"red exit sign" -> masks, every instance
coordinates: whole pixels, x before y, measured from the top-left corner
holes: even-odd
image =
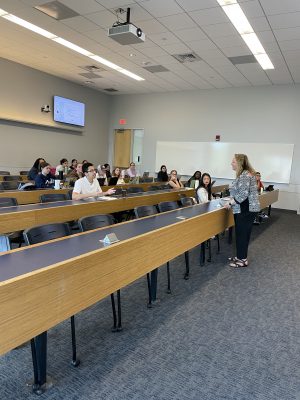
[[[127,122],[126,119],[120,119],[119,122],[120,125],[126,125]]]

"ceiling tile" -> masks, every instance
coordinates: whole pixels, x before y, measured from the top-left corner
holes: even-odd
[[[104,7],[102,6],[94,0],[83,0],[85,1],[79,0],[59,0],[60,2],[82,15],[95,12],[104,10]],[[44,3],[48,0],[46,0],[41,3]]]
[[[140,4],[140,5],[144,8],[152,15],[155,17],[162,17],[181,13],[183,12],[182,8],[173,0],[148,0],[138,4]]]
[[[190,17],[186,14],[179,14],[175,15],[165,17],[159,18],[158,19],[159,23],[160,22],[169,29],[175,31],[183,29],[187,29],[196,27],[196,25]]]
[[[293,13],[289,13],[273,15],[268,17],[269,22],[273,30],[274,29],[280,29],[298,27],[300,26],[300,12],[295,12]]]
[[[94,23],[87,19],[82,16],[79,16],[71,18],[61,21],[66,25],[79,32],[84,32],[94,30],[98,28],[98,26]]]
[[[177,0],[177,3],[186,11],[192,11],[209,8],[217,7],[219,6],[216,0],[200,0],[202,1],[196,0]]]
[[[193,18],[199,25],[203,27],[207,25],[217,24],[221,23],[225,23],[228,22],[228,18],[220,6],[215,8],[206,9],[202,10],[193,12]]]
[[[300,11],[300,2],[297,0],[260,0],[262,7],[267,15],[272,15],[286,13],[295,12]]]
[[[117,20],[117,18],[115,14],[110,11],[106,10],[104,11],[102,11],[90,14],[85,15],[86,19],[87,18],[99,26],[103,28],[108,28],[112,26]]]
[[[186,42],[191,41],[205,39],[207,39],[207,37],[203,31],[200,28],[196,27],[195,28],[178,30],[178,31],[175,32],[176,36],[181,39],[181,40]]]

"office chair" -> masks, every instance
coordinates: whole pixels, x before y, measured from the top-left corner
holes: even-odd
[[[134,208],[134,212],[136,219],[149,216],[158,214],[158,210],[157,210],[156,206],[152,205],[150,206],[147,205],[143,206],[139,206]],[[148,296],[148,307],[151,308],[152,304],[152,297],[153,299],[151,288],[150,278],[150,274],[148,272],[147,275]],[[167,293],[169,294],[171,293],[170,282],[170,277],[169,260],[167,263]],[[153,271],[156,275],[157,273],[157,268]]]
[[[127,188],[127,193],[139,193],[144,192],[143,188],[138,186],[132,186]]]
[[[10,243],[16,243],[20,245],[17,247],[21,247],[23,240],[23,231],[17,231],[13,232],[7,233]],[[5,207],[18,206],[18,203],[16,198],[10,197],[0,197],[0,208]]]
[[[19,182],[15,180],[11,181],[5,181],[1,182],[2,184],[2,188],[5,190],[17,190],[19,186]]]
[[[62,201],[69,200],[68,195],[63,193],[53,193],[49,194],[44,194],[40,196],[40,199],[41,203],[51,202]]]
[[[4,176],[3,179],[5,181],[18,181],[20,180],[20,176],[18,175],[6,175],[8,176]]]
[[[194,201],[193,198],[189,197],[182,197],[181,196],[180,201],[182,207],[192,206],[194,205]]]
[[[0,175],[10,175],[10,172],[8,171],[0,171]]]
[[[10,250],[11,248],[9,239],[7,235],[0,235],[0,253],[3,252]]]
[[[158,204],[159,213],[164,212],[178,209],[179,207],[177,202],[173,201],[166,201]],[[185,280],[189,279],[189,253],[187,250],[184,254],[185,256],[186,272],[185,270],[184,278]]]
[[[37,226],[27,229],[23,233],[23,234],[26,245],[31,245],[67,236],[71,235],[70,226],[66,223],[56,223],[50,224]],[[76,345],[75,322],[75,317],[72,315],[70,319],[71,323],[72,349],[72,364],[75,368],[80,364],[80,360],[76,357]],[[36,352],[35,349],[35,341],[34,337],[31,341],[31,346],[32,354],[34,369],[34,375],[37,376]]]
[[[161,186],[157,185],[152,185],[154,186],[149,186],[147,191],[154,191],[161,190]]]
[[[95,229],[112,225],[116,222],[111,214],[99,214],[95,215],[83,217],[78,220],[78,224],[81,232],[84,232]],[[120,290],[117,290],[117,294],[118,316],[118,321],[117,319],[115,303],[114,293],[111,294],[111,300],[113,316],[113,325],[112,332],[122,331],[121,314],[121,303]]]
[[[24,176],[23,175],[27,176],[29,172],[30,171],[23,171],[25,170],[19,172],[20,176]]]

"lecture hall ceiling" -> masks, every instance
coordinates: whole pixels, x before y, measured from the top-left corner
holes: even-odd
[[[0,57],[4,58],[101,91],[108,88],[118,90],[112,94],[128,94],[161,92],[284,84],[300,83],[300,0],[239,0],[240,5],[275,67],[273,70],[263,70],[257,62],[233,64],[229,58],[252,55],[250,51],[216,0],[58,0],[73,11],[75,16],[57,20],[34,8],[48,2],[48,0],[0,0],[0,8],[40,27],[114,63],[142,77],[145,81],[136,81],[71,50],[0,17]],[[117,20],[116,9],[131,8],[131,21],[146,33],[146,42],[134,45],[121,45],[107,36],[107,30]],[[173,55],[193,53],[198,57],[197,61],[180,63]],[[94,65],[100,70],[88,70],[87,67]],[[162,72],[150,72],[158,69]],[[121,19],[126,17],[123,13]]]

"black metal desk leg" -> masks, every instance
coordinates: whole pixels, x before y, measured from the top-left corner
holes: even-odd
[[[185,258],[186,270],[184,277],[185,280],[188,280],[189,278],[189,252],[187,251],[183,254],[185,254]]]
[[[151,274],[147,273],[147,281],[148,297],[148,305],[147,303],[148,308],[151,308],[152,306],[151,289],[150,276],[150,275]]]
[[[117,290],[117,297],[118,313],[118,322],[117,331],[122,331],[123,327],[122,329],[122,323],[121,306],[121,301],[120,290]]]
[[[113,331],[111,332],[116,332],[117,330],[117,319],[115,303],[114,293],[112,293],[111,296],[111,301],[113,317],[113,326],[111,330]]]
[[[76,340],[75,321],[75,317],[73,316],[71,316],[71,328],[72,346],[72,360],[71,365],[75,367],[79,366],[80,362],[80,361],[77,357]]]
[[[155,302],[157,297],[157,284],[158,270],[157,268],[150,272],[150,290],[151,304],[149,301],[148,305],[148,309],[152,307],[152,302]]]
[[[205,242],[203,242],[202,244],[201,242],[200,251],[200,266],[203,266],[205,262]]]
[[[268,208],[268,216],[270,216],[271,212],[271,203]]]
[[[42,394],[45,390],[45,387],[47,379],[46,375],[47,369],[47,330],[31,340],[32,359],[33,363],[34,375],[34,382],[32,388],[34,393],[38,395]]]

